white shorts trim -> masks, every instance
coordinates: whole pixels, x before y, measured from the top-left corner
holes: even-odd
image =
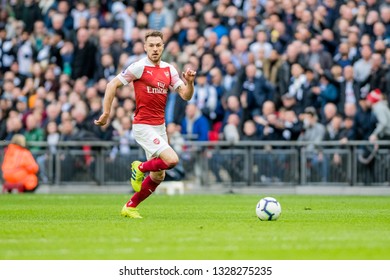
[[[146,154],[148,161],[150,158],[157,157],[161,154],[160,153],[170,147],[168,143],[168,139],[165,124],[155,126],[151,125],[143,124],[133,124],[133,130],[135,139],[139,145],[143,148]]]

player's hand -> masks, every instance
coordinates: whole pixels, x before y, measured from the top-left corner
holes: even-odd
[[[100,126],[105,126],[103,125],[107,124],[108,118],[109,118],[109,114],[105,113],[103,113],[99,118],[99,119],[94,121],[94,124]]]
[[[188,67],[186,71],[182,73],[184,79],[189,83],[190,83],[194,82],[196,74],[196,71],[194,71],[189,68]]]

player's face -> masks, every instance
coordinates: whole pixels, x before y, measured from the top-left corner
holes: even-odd
[[[145,50],[150,61],[154,63],[154,64],[158,64],[160,61],[164,48],[164,44],[161,38],[159,37],[148,37],[144,45]]]

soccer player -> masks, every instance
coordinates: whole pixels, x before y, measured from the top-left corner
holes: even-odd
[[[135,91],[136,105],[133,124],[133,130],[135,139],[145,151],[147,159],[145,162],[135,161],[131,164],[132,171],[130,180],[135,193],[122,209],[121,214],[131,218],[142,218],[139,213],[137,206],[151,194],[164,179],[165,175],[165,170],[172,168],[178,164],[179,159],[177,154],[170,146],[168,142],[165,124],[165,112],[168,90],[171,86],[184,100],[189,100],[193,97],[194,88],[195,70],[189,69],[182,73],[185,82],[181,79],[176,69],[171,65],[160,60],[164,49],[163,34],[159,31],[150,31],[146,33],[144,47],[147,57],[140,60],[132,64],[108,83],[105,92],[102,115],[95,122],[96,125],[102,126],[107,123],[110,113],[112,103],[116,93],[117,88],[133,82]],[[148,177],[144,178],[145,172],[150,172]]]

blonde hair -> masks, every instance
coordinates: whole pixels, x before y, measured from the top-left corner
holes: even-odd
[[[12,138],[10,142],[11,144],[15,144],[25,148],[26,146],[26,139],[24,135],[20,134],[15,134]]]

